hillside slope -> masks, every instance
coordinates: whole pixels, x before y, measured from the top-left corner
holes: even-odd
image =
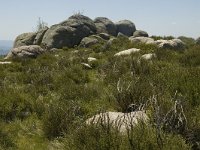
[[[14,59],[12,64],[0,65],[0,149],[67,149],[76,150],[83,149],[88,150],[98,149],[102,150],[107,149],[185,149],[198,149],[200,140],[200,118],[199,114],[200,110],[200,82],[199,78],[200,74],[200,47],[194,44],[187,47],[185,51],[179,51],[168,49],[160,48],[154,45],[138,44],[134,44],[129,41],[127,37],[119,37],[110,44],[105,46],[104,43],[98,43],[86,48],[77,47],[75,48],[65,48],[52,52],[48,52],[41,55],[34,59]],[[127,108],[131,104],[138,106],[142,105],[150,119],[147,124],[141,123],[136,127],[123,134],[109,124],[89,125],[85,124],[86,119],[99,112],[112,111],[127,112]],[[117,53],[132,48],[136,48],[141,50],[133,54],[122,56],[113,56]],[[152,53],[156,56],[151,59],[141,59],[142,55]],[[88,67],[82,63],[88,64],[91,67]]]

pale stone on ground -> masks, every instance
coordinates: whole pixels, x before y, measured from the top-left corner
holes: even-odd
[[[97,60],[97,59],[93,57],[88,57],[88,62],[98,61]]]
[[[110,124],[114,127],[116,127],[118,128],[120,132],[125,132],[128,130],[126,129],[131,129],[131,127],[133,127],[137,125],[139,121],[147,122],[149,118],[148,117],[144,111],[135,111],[130,113],[114,112],[107,112],[99,114],[96,115],[86,120],[86,124],[90,125],[91,124],[96,124],[101,123],[106,124]]]
[[[155,57],[156,57],[156,54],[152,53],[148,53],[150,54],[145,54],[141,56],[141,58],[146,60],[150,60]]]
[[[131,55],[132,54],[140,51],[140,49],[132,48],[127,50],[125,50],[117,53],[113,56],[122,56]]]

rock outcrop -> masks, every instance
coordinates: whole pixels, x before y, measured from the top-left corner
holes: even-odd
[[[38,47],[36,48],[35,45],[38,45],[45,49],[44,51],[51,51],[51,48],[55,50],[67,47],[71,48],[78,45],[82,47],[89,47],[100,42],[101,43],[107,43],[102,47],[106,47],[110,45],[118,38],[129,38],[130,42],[136,44],[154,44],[161,48],[166,48],[178,50],[181,50],[185,48],[185,44],[180,39],[166,40],[160,40],[154,41],[154,39],[148,37],[148,33],[144,31],[140,30],[136,30],[135,24],[128,20],[122,20],[116,23],[114,23],[109,19],[105,17],[97,17],[94,21],[88,17],[83,15],[78,14],[70,17],[66,20],[58,24],[52,25],[50,28],[46,27],[37,32],[24,33],[18,36],[15,41],[13,48],[20,48],[18,49],[12,49],[10,53],[8,54],[7,58],[10,58],[14,56],[23,57],[34,57],[38,54],[37,51],[38,49],[40,51]],[[128,55],[134,52],[136,50],[127,50],[127,51],[116,54],[116,56],[121,55]],[[196,40],[196,44],[200,44],[200,38]],[[35,53],[32,49],[37,49]],[[22,47],[24,46],[31,46],[29,47]],[[116,35],[118,37],[112,37]],[[185,40],[188,41],[188,39]]]
[[[29,46],[23,46],[15,48],[12,49],[5,58],[5,59],[20,58],[34,58],[41,54],[45,52],[46,51],[39,46],[37,45],[31,45]]]
[[[97,33],[105,33],[109,34],[113,36],[116,36],[117,32],[115,24],[110,20],[108,18],[104,17],[97,17],[94,21],[95,24],[97,29]]]
[[[123,34],[127,36],[132,36],[133,34],[136,30],[135,24],[132,22],[128,20],[122,20],[120,21],[115,24],[117,28],[117,33],[121,32]]]
[[[113,127],[119,129],[120,132],[125,133],[133,127],[137,125],[140,122],[138,121],[142,121],[146,124],[149,118],[144,111],[135,111],[130,113],[114,112],[107,112],[98,114],[86,120],[86,124],[90,125],[91,124],[102,124],[106,125],[110,124]]]

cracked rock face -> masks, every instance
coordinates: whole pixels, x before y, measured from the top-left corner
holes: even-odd
[[[45,28],[38,31],[33,43],[33,45],[40,45],[42,41],[44,35],[49,28],[47,27],[45,27]]]

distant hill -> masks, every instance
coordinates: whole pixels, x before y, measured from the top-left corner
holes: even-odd
[[[13,41],[9,40],[0,40],[0,55],[6,55],[12,47],[13,45]]]

